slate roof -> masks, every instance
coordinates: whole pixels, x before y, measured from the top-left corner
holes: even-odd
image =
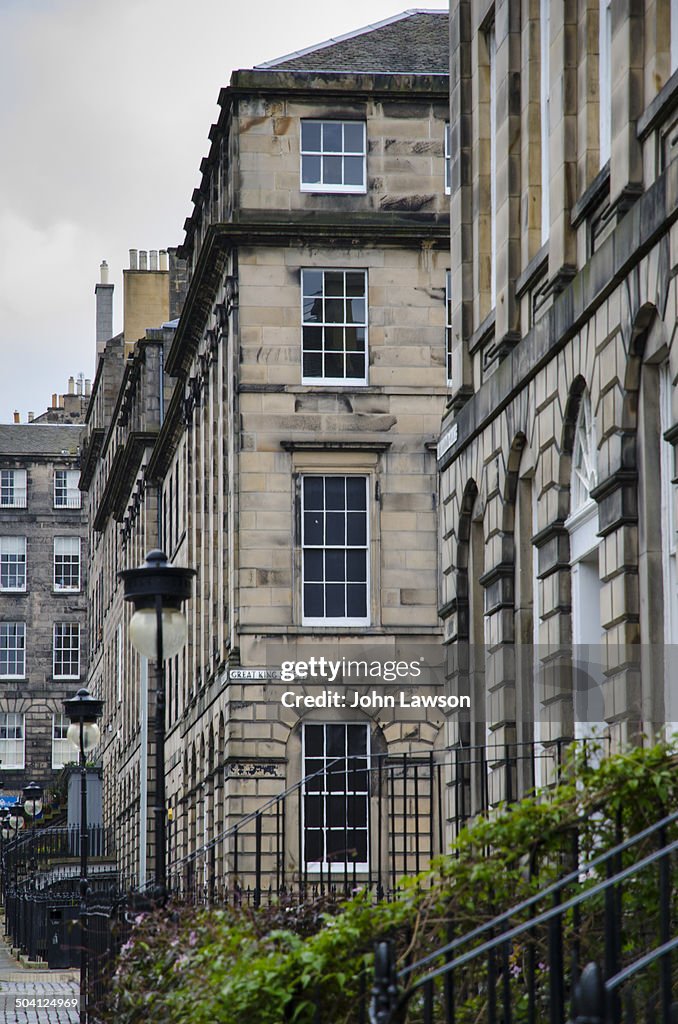
[[[449,74],[448,11],[416,10],[407,11],[388,19],[257,66],[255,70],[421,74]]]
[[[0,425],[0,456],[18,457],[29,456],[58,456],[65,452],[71,455],[76,455],[85,429],[83,425],[61,424],[34,424],[16,424]]]

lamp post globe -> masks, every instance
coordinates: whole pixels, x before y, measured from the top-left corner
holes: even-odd
[[[176,655],[187,641],[187,623],[181,607],[191,596],[195,569],[170,565],[165,553],[157,549],[149,552],[143,565],[135,569],[123,570],[118,574],[124,585],[124,598],[132,604],[134,609],[129,628],[130,641],[140,654],[157,664],[157,675],[155,730],[155,805],[154,809],[155,829],[155,887],[157,901],[162,904],[166,897],[166,850],[165,765],[165,686],[164,661]]]
[[[42,799],[43,795],[43,788],[35,782],[31,782],[24,787],[23,793],[24,805],[24,810],[27,815],[34,818],[41,813],[43,805]]]

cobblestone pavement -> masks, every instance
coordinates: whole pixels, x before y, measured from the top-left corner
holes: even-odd
[[[13,958],[4,940],[0,936],[0,1024],[77,1024],[79,1017],[77,1007],[79,992],[78,973],[73,971],[36,970],[26,969]],[[76,1000],[76,1006],[68,1008],[55,1006],[17,1007],[15,999],[43,1001]]]

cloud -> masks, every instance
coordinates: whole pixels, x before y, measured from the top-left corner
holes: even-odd
[[[199,162],[208,150],[208,130],[218,115],[217,96],[234,69],[251,66],[395,14],[408,6],[395,0],[346,0],[340,5],[291,0],[286,4],[265,0],[236,5],[230,0],[120,0],[114,4],[87,0],[0,0],[0,137],[4,142],[0,171],[0,350],[3,372],[0,382],[0,423],[9,421],[14,408],[39,412],[70,375],[82,370],[91,377],[94,369],[94,288],[101,259],[107,259],[116,288],[116,330],[120,329],[121,278],[128,248],[163,248],[183,240],[183,223],[191,208],[190,196],[199,179]]]

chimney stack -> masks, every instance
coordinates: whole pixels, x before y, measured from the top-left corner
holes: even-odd
[[[113,294],[114,288],[113,284],[109,284],[108,276],[109,272],[107,263],[104,259],[100,266],[100,281],[95,287],[96,317],[96,345],[97,357],[103,350],[104,345],[113,335]]]
[[[13,414],[13,421],[16,425],[20,423],[20,415],[19,411],[15,410]]]

